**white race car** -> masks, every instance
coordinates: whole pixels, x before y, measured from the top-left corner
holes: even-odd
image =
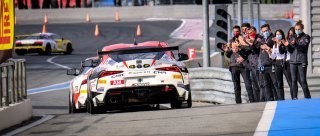
[[[87,111],[92,114],[99,113],[114,109],[121,108],[125,106],[151,104],[157,104],[170,103],[172,108],[181,108],[185,102],[188,108],[192,106],[192,102],[188,72],[187,68],[180,62],[175,59],[172,50],[178,50],[178,47],[169,47],[165,42],[143,42],[145,43],[133,44],[117,44],[104,47],[102,52],[97,53],[102,56],[100,65],[94,68],[90,76],[88,76],[88,88]],[[189,58],[186,54],[179,53],[179,60],[185,60]]]
[[[52,33],[34,33],[36,34],[25,35],[21,35],[16,37],[15,48],[14,48],[17,55],[24,55],[28,53],[38,53],[42,55],[47,55],[53,53],[58,53],[71,54],[73,50],[72,44],[70,40],[67,40],[56,34]]]
[[[79,69],[75,69],[75,68],[67,70],[67,75],[70,75],[77,76],[70,81],[69,102],[69,113],[76,113],[86,109],[87,89],[87,76],[91,74],[93,67],[97,66],[99,62],[98,57],[90,57],[92,58],[87,58],[87,59],[81,62],[81,68]]]

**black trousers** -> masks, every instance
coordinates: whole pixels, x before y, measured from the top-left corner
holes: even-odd
[[[265,90],[264,90],[266,95],[266,99],[267,101],[271,101],[275,100],[274,95],[279,96],[280,96],[280,91],[279,86],[276,79],[275,75],[272,71],[272,67],[271,66],[267,66],[267,68],[266,66],[263,72],[262,72],[264,80],[264,84]],[[275,91],[273,94],[272,87],[273,85],[275,89]]]
[[[257,69],[253,67],[252,69],[251,67],[250,74],[251,72],[251,77],[253,92],[255,102],[258,102],[262,99],[260,98],[261,94],[260,93],[264,92],[260,90],[262,90],[263,89],[261,80],[259,76],[260,75],[258,70]]]
[[[294,99],[292,85],[292,79],[291,74],[290,65],[289,61],[286,61],[284,67],[284,74],[289,86],[290,90],[290,94],[292,99]],[[299,74],[297,74],[297,80],[300,85],[301,87],[302,85]]]
[[[278,99],[280,100],[284,100],[285,96],[284,95],[284,84],[283,80],[284,70],[284,65],[285,61],[283,60],[276,60],[275,63],[275,76],[278,84],[279,90]]]
[[[254,102],[253,92],[252,89],[252,85],[247,75],[248,75],[246,68],[242,67],[237,67],[237,66],[235,67],[230,67],[231,74],[232,76],[232,80],[234,85],[235,99],[237,104],[242,103],[241,96],[241,91],[240,78],[240,74],[243,78],[250,102]]]
[[[297,82],[298,78],[297,74],[298,75],[300,76],[301,86],[303,90],[305,99],[306,98],[311,98],[311,95],[308,87],[306,73],[307,75],[307,65],[299,63],[300,64],[290,64],[291,75],[292,79],[292,85],[293,99],[297,99],[298,98],[297,95],[298,89]]]

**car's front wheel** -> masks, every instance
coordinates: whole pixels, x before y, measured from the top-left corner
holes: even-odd
[[[17,55],[22,56],[26,54],[26,51],[20,51],[22,50],[18,51],[15,51]]]
[[[75,105],[73,100],[70,100],[70,97],[69,97],[69,106],[68,106],[69,108],[68,108],[69,109],[69,113],[79,113],[80,111],[79,109],[76,109]],[[70,96],[70,95],[69,95]],[[72,97],[73,98],[73,97]]]
[[[66,48],[66,52],[63,53],[66,55],[70,55],[72,53],[73,49],[71,44],[68,44]]]

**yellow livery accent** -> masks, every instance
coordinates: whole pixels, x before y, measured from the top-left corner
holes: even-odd
[[[179,74],[174,74],[173,77],[175,79],[182,79],[182,76]]]

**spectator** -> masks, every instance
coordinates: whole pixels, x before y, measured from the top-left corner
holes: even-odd
[[[297,99],[298,98],[297,94],[298,90],[297,82],[298,78],[297,75],[301,76],[300,77],[300,80],[302,84],[302,88],[304,93],[304,97],[307,98],[311,98],[311,95],[308,86],[306,76],[307,72],[308,58],[308,49],[310,41],[310,37],[309,35],[304,33],[303,31],[304,27],[301,20],[296,23],[294,27],[295,29],[295,35],[292,36],[289,41],[284,42],[284,45],[288,47],[288,51],[290,52],[290,66],[292,81],[293,99]]]

